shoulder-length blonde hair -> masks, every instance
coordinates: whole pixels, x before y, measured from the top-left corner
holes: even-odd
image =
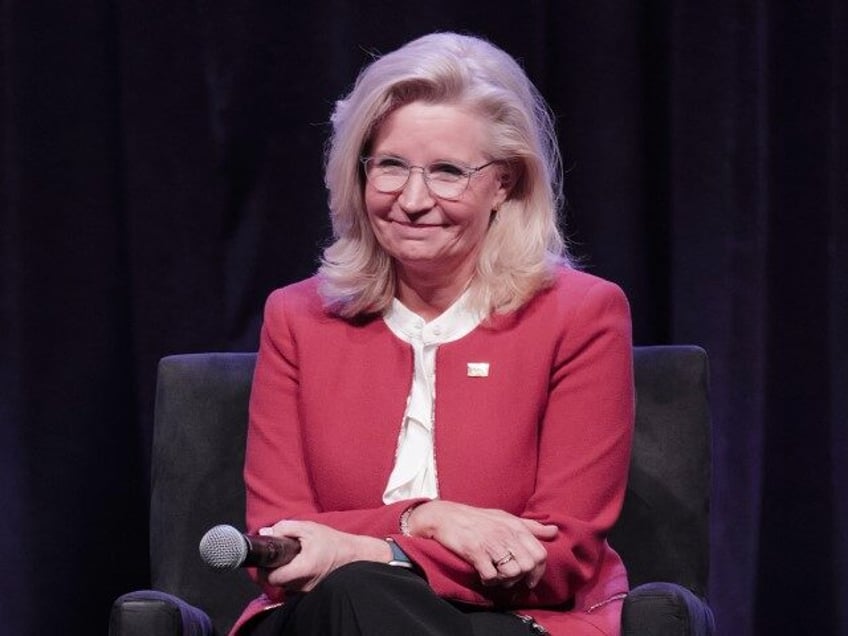
[[[349,319],[386,310],[395,294],[396,279],[392,259],[379,245],[370,226],[364,203],[364,177],[360,163],[380,122],[397,107],[417,101],[457,104],[471,110],[489,123],[489,155],[509,166],[515,181],[508,198],[494,214],[480,251],[471,290],[472,308],[485,315],[513,311],[552,282],[557,265],[571,262],[557,224],[558,211],[562,200],[561,161],[552,118],[546,103],[516,61],[505,52],[481,38],[451,33],[436,33],[421,37],[378,59],[363,69],[349,95],[338,101],[331,119],[334,130],[327,146],[325,172],[334,240],[324,251],[319,272],[321,293],[328,310]]]

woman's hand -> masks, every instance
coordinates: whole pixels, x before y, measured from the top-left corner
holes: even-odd
[[[304,592],[312,590],[317,584],[338,567],[354,561],[365,560],[387,562],[391,559],[391,550],[385,541],[372,537],[342,532],[316,522],[284,520],[269,528],[260,528],[259,533],[265,535],[294,538],[300,542],[301,549],[297,556],[289,563],[276,569],[260,572],[260,576],[266,579],[269,584],[281,587],[291,592]]]
[[[480,508],[442,500],[434,500],[420,505],[413,509],[407,521],[411,535],[432,538],[462,558],[477,570],[484,585],[500,585],[510,588],[522,580],[531,589],[537,585],[545,572],[547,552],[540,540],[551,540],[558,534],[558,527],[521,518],[501,510]]]

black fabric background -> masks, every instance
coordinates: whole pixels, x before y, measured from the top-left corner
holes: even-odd
[[[44,635],[60,618],[69,634],[100,633],[115,595],[146,585],[148,465],[156,360],[174,352],[255,349],[263,299],[271,289],[310,274],[328,234],[321,166],[330,109],[369,57],[431,30],[463,30],[485,35],[521,60],[556,112],[567,170],[568,229],[588,270],[619,283],[631,298],[637,344],[694,343],[711,355],[714,416],[714,483],[710,598],[722,634],[848,634],[848,345],[844,326],[848,319],[848,94],[848,8],[839,0],[806,2],[506,1],[355,2],[81,0],[73,3],[1,0],[0,19],[0,533],[0,631]]]

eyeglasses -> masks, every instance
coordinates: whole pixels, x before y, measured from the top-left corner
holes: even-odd
[[[498,160],[494,160],[477,167],[469,167],[443,161],[435,162],[425,167],[410,165],[401,158],[388,156],[361,157],[367,180],[380,193],[397,193],[405,187],[413,170],[420,170],[430,192],[436,197],[451,200],[459,199],[468,187],[472,176]]]

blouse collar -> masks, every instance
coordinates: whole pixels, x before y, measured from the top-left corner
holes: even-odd
[[[455,302],[436,318],[428,322],[409,309],[395,297],[390,307],[384,312],[383,319],[392,332],[401,339],[409,343],[416,341],[426,344],[442,344],[460,339],[475,329],[482,321],[483,317],[477,312],[471,310],[469,303],[470,291],[466,290]]]

